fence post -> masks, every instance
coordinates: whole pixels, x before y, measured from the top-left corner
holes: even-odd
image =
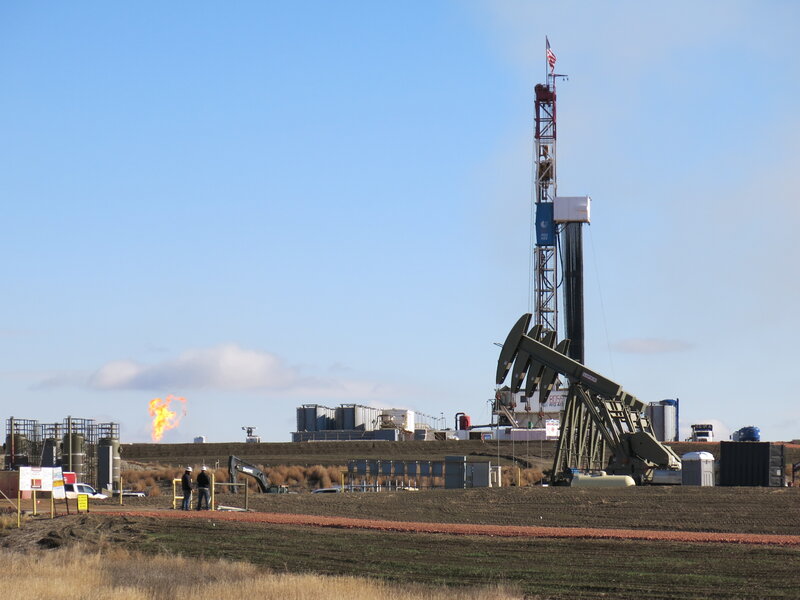
[[[215,510],[215,475],[212,471],[211,478],[211,504],[210,508],[211,510]]]

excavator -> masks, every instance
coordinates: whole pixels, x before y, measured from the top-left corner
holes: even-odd
[[[271,484],[266,475],[257,467],[242,460],[235,456],[231,455],[228,462],[229,481],[236,484],[239,472],[255,479],[261,492],[264,493],[289,493],[288,486]],[[236,486],[232,485],[229,488],[231,493],[236,493]]]
[[[531,397],[538,389],[540,403],[544,403],[561,375],[569,384],[551,476],[551,485],[568,485],[576,472],[605,472],[611,475],[628,475],[638,484],[652,483],[656,471],[679,471],[682,463],[672,449],[658,441],[649,420],[644,414],[645,404],[622,389],[620,385],[567,356],[569,339],[555,344],[555,335],[536,325],[529,329],[532,315],[526,312],[510,331],[499,356],[495,383],[501,386],[511,371],[511,393],[518,393],[525,383],[524,396]]]

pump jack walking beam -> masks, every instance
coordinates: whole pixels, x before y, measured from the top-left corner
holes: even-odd
[[[674,452],[655,438],[650,421],[643,415],[644,403],[622,389],[620,385],[564,355],[570,342],[563,340],[554,348],[550,347],[554,338],[545,339],[546,333],[535,327],[526,335],[531,319],[531,314],[525,314],[518,320],[505,341],[498,360],[496,383],[502,385],[513,365],[511,392],[518,392],[527,373],[526,396],[530,396],[538,387],[540,403],[545,403],[558,374],[569,380],[569,391],[562,417],[561,429],[551,477],[554,484],[560,482],[573,470],[600,470],[608,454],[608,462],[604,469],[613,474],[630,474],[638,483],[651,482],[654,468],[680,469],[680,460]]]

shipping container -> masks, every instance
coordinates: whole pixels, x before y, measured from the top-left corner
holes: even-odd
[[[766,442],[720,442],[720,486],[749,486],[782,487],[784,483],[784,476],[785,458],[783,445]]]

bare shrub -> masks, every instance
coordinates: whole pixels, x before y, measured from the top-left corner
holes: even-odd
[[[330,487],[332,483],[327,468],[320,465],[314,465],[314,466],[307,468],[305,475],[309,487],[325,488]]]
[[[529,468],[524,470],[523,468],[521,476],[522,481],[522,485],[536,485],[540,483],[544,477],[544,476],[541,470],[534,468]]]
[[[286,477],[286,483],[290,485],[295,485],[300,484],[305,482],[305,475],[303,467],[292,466],[287,468]]]
[[[266,474],[269,479],[273,483],[277,485],[281,485],[285,483],[286,477],[287,467],[282,465],[280,466],[273,467],[266,469]]]
[[[341,482],[341,474],[344,469],[342,467],[334,466],[327,466],[327,470],[329,478],[334,482]]]

